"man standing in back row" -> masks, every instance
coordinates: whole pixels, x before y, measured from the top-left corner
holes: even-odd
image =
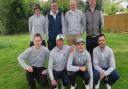
[[[49,12],[48,13],[46,17],[46,19],[48,30],[48,49],[51,50],[56,46],[56,37],[58,34],[62,34],[64,30],[64,17],[62,12],[58,10],[58,5],[56,1],[54,0],[52,0],[51,3],[51,11]]]
[[[74,44],[76,39],[81,37],[83,33],[83,28],[84,24],[83,20],[84,22],[83,18],[83,14],[82,11],[78,10],[77,7],[77,1],[75,0],[70,0],[70,10],[66,12],[65,17],[65,24],[66,30],[65,28],[65,33],[67,37],[67,40],[69,45],[73,45]]]
[[[32,15],[29,19],[29,32],[31,36],[31,38],[30,47],[34,45],[33,40],[34,40],[34,36],[36,33],[40,33],[41,37],[43,38],[42,43],[42,45],[46,46],[45,39],[45,38],[47,34],[47,29],[45,21],[45,17],[41,14],[41,8],[39,4],[35,4],[34,7],[34,15]]]
[[[93,50],[97,45],[98,47],[98,37],[102,32],[104,24],[104,20],[103,15],[101,11],[96,9],[96,0],[89,0],[89,8],[90,9],[86,10],[85,15],[85,22],[86,36],[87,34],[86,39],[86,45],[87,49],[91,55],[92,57]]]

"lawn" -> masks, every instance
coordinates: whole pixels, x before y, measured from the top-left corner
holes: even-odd
[[[0,34],[0,89],[29,89],[27,84],[24,70],[20,67],[17,61],[17,59],[18,55],[28,47],[29,47],[29,38],[30,38],[28,34],[20,34],[22,35],[2,36]],[[128,89],[128,73],[127,75],[128,69],[128,34],[124,33],[105,33],[107,39],[107,43],[113,50],[115,55],[117,71],[119,72],[120,76],[119,82],[118,80],[114,86],[113,84],[113,89]],[[78,78],[78,84],[77,89],[84,89],[83,86],[81,79],[79,80]],[[101,89],[107,89],[102,85]],[[41,89],[39,85],[38,88],[39,89]],[[46,89],[48,89],[47,87]]]

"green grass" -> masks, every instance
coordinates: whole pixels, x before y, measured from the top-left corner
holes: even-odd
[[[17,59],[18,55],[22,52],[27,48],[29,47],[29,38],[30,38],[28,34],[25,34],[21,35],[5,36],[1,36],[0,34],[0,89],[29,89],[27,84],[24,70],[20,67],[17,61]],[[105,33],[107,39],[107,43],[113,50],[115,55],[116,61],[117,71],[118,71],[120,75],[120,79],[113,85],[113,89],[128,89],[128,73],[127,75],[128,69],[128,34],[122,33]],[[82,81],[78,79],[78,84],[77,89],[84,89]],[[101,89],[107,89],[102,85]],[[41,89],[39,85],[38,88],[39,89]],[[46,89],[48,89],[47,87]]]

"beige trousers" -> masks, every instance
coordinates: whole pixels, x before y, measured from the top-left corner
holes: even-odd
[[[67,39],[68,46],[69,45],[74,45],[77,38],[83,37],[81,35],[81,34],[77,34],[73,35],[66,35]]]

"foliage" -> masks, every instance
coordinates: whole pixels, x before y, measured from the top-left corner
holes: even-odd
[[[31,0],[27,1],[29,0],[0,0],[0,28],[1,26],[0,31],[0,33],[3,34],[13,34],[27,32],[28,30],[27,21],[28,23],[28,18],[30,15],[31,13],[32,15],[32,10],[29,9],[31,9],[30,6],[32,6],[32,2]]]

